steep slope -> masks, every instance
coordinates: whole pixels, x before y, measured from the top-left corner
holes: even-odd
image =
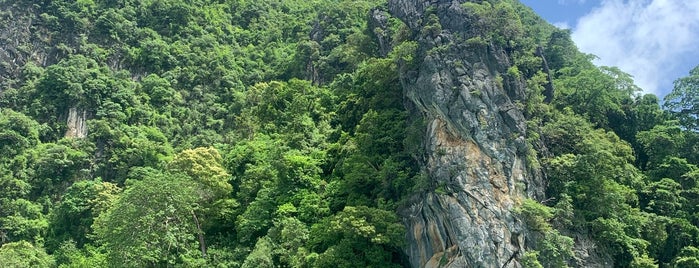
[[[0,0],[0,194],[0,264],[31,261],[26,252],[45,262],[62,266],[117,267],[546,267],[688,267],[699,262],[699,142],[694,105],[698,72],[678,82],[664,112],[653,95],[640,96],[631,76],[616,68],[594,66],[592,56],[578,52],[567,31],[550,25],[517,0],[276,0],[260,1],[238,0]],[[153,228],[128,228],[129,223]]]
[[[432,190],[414,197],[403,213],[408,230],[408,254],[413,267],[519,267],[518,258],[525,248],[526,232],[521,221],[511,211],[523,198],[541,196],[543,192],[541,171],[527,162],[526,122],[522,113],[515,105],[515,101],[523,101],[525,88],[523,82],[505,73],[513,65],[503,48],[492,43],[464,42],[469,39],[478,37],[480,33],[469,30],[478,18],[469,15],[459,1],[392,0],[390,4],[391,12],[403,20],[416,32],[420,32],[416,68],[409,68],[400,75],[404,90],[411,103],[413,116],[423,116],[427,123],[424,158],[422,164],[433,186]],[[440,27],[441,31],[425,32],[426,27]]]

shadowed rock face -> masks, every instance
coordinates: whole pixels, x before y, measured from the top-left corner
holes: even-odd
[[[511,65],[504,50],[493,45],[469,45],[464,41],[479,34],[469,31],[469,20],[477,19],[466,15],[461,6],[461,1],[389,0],[391,13],[403,20],[416,32],[420,32],[427,8],[440,19],[442,30],[437,34],[419,34],[417,67],[402,72],[401,80],[414,116],[422,116],[427,123],[424,158],[421,163],[433,186],[432,190],[412,198],[410,203],[402,212],[408,231],[406,252],[413,267],[520,267],[518,260],[524,250],[527,234],[522,223],[511,210],[525,197],[541,197],[544,190],[541,171],[527,164],[526,122],[522,113],[513,103],[518,100],[524,101],[524,85],[522,81],[507,77],[506,71]]]
[[[49,37],[46,28],[41,25],[40,18],[34,6],[21,3],[18,4],[13,1],[8,1],[0,4],[0,43],[0,90],[10,85],[12,80],[16,79],[20,76],[21,68],[28,62],[33,62],[40,66],[46,66],[49,62],[49,52],[44,48],[47,46]]]

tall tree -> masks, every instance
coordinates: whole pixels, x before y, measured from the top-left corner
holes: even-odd
[[[672,111],[678,118],[683,125],[687,128],[695,131],[699,131],[699,65],[690,71],[689,76],[678,79],[674,83],[674,88],[671,93],[666,96],[664,106]]]
[[[194,214],[198,197],[193,182],[186,177],[179,175],[167,174],[152,170],[148,172],[144,172],[146,176],[143,180],[132,182],[111,209],[97,217],[94,227],[100,242],[104,245],[108,253],[108,261],[112,266],[123,267],[146,266],[150,267],[172,265],[177,263],[181,264],[198,258],[197,234],[198,230]]]

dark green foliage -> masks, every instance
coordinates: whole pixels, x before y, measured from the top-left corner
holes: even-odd
[[[699,249],[693,246],[689,246],[682,249],[680,253],[671,263],[676,267],[686,267],[690,268],[699,267]]]
[[[391,264],[394,259],[400,255],[400,247],[403,243],[403,236],[404,228],[394,213],[378,209],[361,206],[357,207],[348,206],[334,216],[326,219],[314,225],[311,231],[311,246],[320,253],[313,263],[313,267],[333,267],[337,266],[346,267],[399,267],[399,264]]]
[[[94,219],[98,217],[106,208],[111,202],[108,197],[117,195],[121,190],[114,185],[106,182],[86,180],[77,182],[66,189],[61,201],[57,205],[52,212],[49,219],[50,224],[48,245],[53,251],[60,245],[62,241],[72,241],[76,247],[81,248],[86,244],[93,242],[94,233],[92,226]]]
[[[36,146],[39,142],[39,125],[37,122],[21,113],[16,112],[9,109],[0,109],[0,151],[2,151],[5,157],[9,158],[20,154],[25,150]]]
[[[95,173],[106,180],[119,183],[123,183],[131,168],[136,167],[158,167],[166,159],[172,155],[172,149],[167,138],[156,127],[138,126],[131,126],[121,125],[117,127],[112,127],[104,120],[95,120],[88,123],[91,130],[89,137],[94,140],[97,145],[98,158],[96,160],[96,168]]]
[[[675,80],[675,86],[672,92],[666,96],[664,106],[674,113],[674,114],[681,122],[684,127],[695,131],[699,130],[699,66],[691,70],[689,76]]]

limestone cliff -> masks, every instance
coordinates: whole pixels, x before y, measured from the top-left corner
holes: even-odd
[[[41,13],[37,5],[28,4],[21,1],[0,1],[0,90],[5,87],[9,86],[14,80],[19,78],[22,68],[26,63],[31,62],[39,66],[47,66],[57,61],[58,53],[55,49],[50,49],[51,45],[54,41],[51,33],[47,26],[47,22],[39,15]]]
[[[45,8],[37,4],[32,4],[28,1],[0,1],[0,95],[6,87],[18,86],[16,83],[21,82],[23,68],[29,63],[42,67],[46,67],[57,62],[69,52],[63,50],[75,50],[78,46],[80,34],[62,32],[55,18],[47,14]],[[65,120],[67,128],[64,136],[69,137],[85,138],[87,134],[86,122],[87,114],[85,110],[73,107],[60,112],[57,117]],[[61,47],[56,44],[63,44]]]
[[[464,41],[478,35],[468,28],[474,19],[466,15],[460,1],[389,0],[390,12],[402,20],[416,33],[424,30],[428,12],[437,16],[441,25],[438,32],[418,34],[417,67],[405,69],[401,75],[401,82],[414,116],[422,116],[427,123],[426,138],[423,145],[426,153],[421,163],[433,186],[431,190],[413,197],[408,205],[401,212],[408,230],[406,252],[413,267],[521,267],[518,260],[525,249],[527,235],[525,227],[512,211],[521,199],[541,197],[543,191],[541,171],[529,164],[526,159],[529,148],[525,138],[527,134],[525,118],[515,104],[517,100],[524,101],[524,83],[505,74],[511,63],[505,50],[493,44],[474,44]]]
[[[66,132],[64,136],[74,138],[83,138],[87,137],[87,131],[86,122],[87,114],[84,109],[80,109],[73,107],[69,109],[67,121],[67,128]]]

